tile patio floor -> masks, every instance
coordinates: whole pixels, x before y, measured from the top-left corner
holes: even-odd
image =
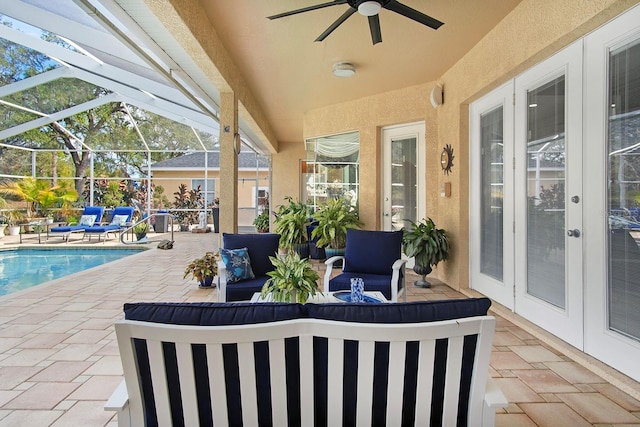
[[[102,410],[104,403],[121,380],[122,373],[112,324],[122,317],[122,303],[138,301],[216,301],[216,291],[198,289],[194,282],[182,278],[183,270],[188,261],[217,246],[219,235],[176,233],[174,250],[156,250],[154,243],[149,251],[11,295],[0,297],[0,426],[74,426],[116,426],[114,414]],[[511,404],[497,415],[497,426],[640,426],[640,385],[581,353],[494,304],[498,320],[490,371]],[[466,297],[437,281],[431,289],[421,289],[408,285],[409,300],[429,300]],[[7,236],[0,240],[0,249],[10,247],[17,239]],[[55,246],[68,246],[56,241]],[[150,235],[153,240],[162,237]]]

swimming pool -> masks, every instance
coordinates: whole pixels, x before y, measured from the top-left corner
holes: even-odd
[[[140,253],[140,249],[18,249],[0,251],[0,296],[8,294],[52,280],[122,258],[133,254]]]

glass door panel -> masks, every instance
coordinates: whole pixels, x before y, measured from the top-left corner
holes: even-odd
[[[565,157],[565,77],[561,76],[539,87],[527,92],[527,275],[527,293],[560,308],[565,309]]]
[[[609,56],[608,147],[608,210],[609,214],[608,227],[609,232],[608,257],[608,321],[610,329],[636,340],[640,340],[640,263],[640,250],[638,244],[640,237],[640,43],[636,40],[611,52]]]
[[[407,137],[398,139],[391,139],[391,215],[392,230],[399,230],[406,226],[410,226],[410,221],[417,222],[417,187],[416,183],[417,173],[417,137]]]
[[[480,254],[480,273],[491,277],[499,281],[503,281],[503,248],[504,190],[504,172],[503,105],[494,110],[480,116],[481,171],[480,220],[482,226],[480,232],[481,249]]]

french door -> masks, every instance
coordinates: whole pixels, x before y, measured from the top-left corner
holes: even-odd
[[[391,231],[401,229],[411,221],[418,222],[424,217],[424,175],[425,177],[424,162],[425,126],[424,122],[420,122],[395,126],[387,127],[382,130],[383,155],[383,194],[382,208],[383,215],[382,222],[383,230]]]
[[[640,237],[640,24],[640,5],[632,9],[472,104],[470,110],[471,177],[470,184],[471,224],[470,285],[560,338],[635,379],[640,380]]]
[[[583,334],[582,309],[582,138],[581,123],[582,101],[582,42],[577,42],[471,105],[470,113],[472,170],[471,191],[471,250],[470,259],[472,287],[575,346],[582,347]]]

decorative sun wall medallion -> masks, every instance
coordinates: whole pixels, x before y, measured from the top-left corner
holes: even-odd
[[[454,155],[453,154],[453,150],[450,144],[447,144],[443,149],[440,160],[441,166],[443,173],[448,175],[451,171],[453,164]]]

